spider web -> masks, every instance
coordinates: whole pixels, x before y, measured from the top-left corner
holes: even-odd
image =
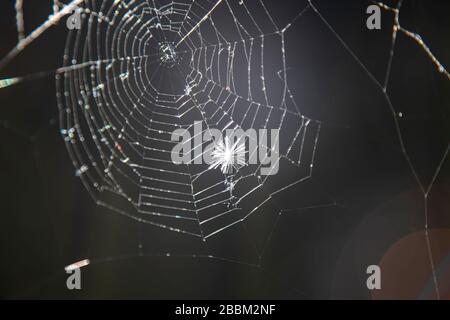
[[[276,193],[311,176],[316,146],[321,124],[304,116],[290,93],[285,71],[284,32],[271,23],[265,26],[258,22],[245,3],[224,2],[221,7],[209,1],[187,3],[171,2],[165,5],[150,1],[104,2],[97,8],[85,4],[82,29],[69,35],[64,62],[65,73],[57,75],[61,131],[78,174],[96,202],[130,216],[141,222],[206,239],[244,220],[254,213]],[[253,197],[265,185],[270,176],[259,176],[260,165],[244,167],[233,174],[232,182],[219,171],[196,163],[207,149],[206,143],[193,149],[198,153],[191,164],[174,164],[171,160],[172,148],[176,142],[171,141],[171,133],[178,128],[192,129],[194,121],[202,121],[202,135],[213,129],[280,129],[280,166],[306,167],[295,180],[272,183],[269,197]],[[277,73],[280,88],[268,94],[264,56],[269,41],[276,47]],[[221,25],[233,26],[225,34],[214,21],[216,15],[225,20]],[[177,55],[170,59],[163,52],[163,46],[173,46]],[[270,15],[260,2],[264,19],[271,21]],[[306,152],[305,144],[313,144],[312,149]],[[194,30],[187,38],[181,39],[190,30]],[[111,193],[120,197],[112,201]],[[244,16],[238,20],[238,11]],[[265,144],[261,148],[270,149]]]
[[[49,28],[78,7],[81,11],[82,25],[80,30],[69,30],[62,67],[56,70],[57,94],[61,132],[77,174],[96,203],[144,224],[206,240],[264,210],[276,208],[280,214],[294,209],[285,207],[276,199],[280,193],[312,177],[316,151],[320,138],[321,121],[308,117],[297,103],[289,85],[285,35],[296,21],[307,11],[313,11],[383,93],[391,110],[404,156],[426,200],[448,154],[448,145],[428,187],[421,182],[405,148],[396,112],[390,101],[387,90],[397,36],[401,33],[413,40],[423,49],[438,72],[449,78],[449,74],[419,35],[400,26],[399,17],[402,1],[395,7],[376,2],[381,8],[394,14],[391,52],[384,82],[379,82],[366,67],[310,0],[288,25],[278,26],[263,1],[163,1],[125,0],[54,2],[54,14],[28,36],[24,35],[22,1],[16,0],[18,44],[0,63],[0,69]],[[175,165],[170,158],[172,148],[171,133],[178,128],[192,129],[194,121],[201,121],[204,134],[212,129],[279,129],[279,174],[264,176],[259,175],[261,165],[245,166],[233,172],[232,177],[223,174],[220,170],[194,163]],[[2,80],[0,88],[42,76],[46,73]],[[439,296],[429,237],[427,243],[437,296]],[[428,228],[427,208],[425,208],[425,232]],[[271,146],[261,145],[269,151]]]

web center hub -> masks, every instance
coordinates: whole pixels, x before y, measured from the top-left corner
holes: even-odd
[[[175,44],[171,42],[161,42],[160,44],[159,42],[159,47],[160,61],[164,64],[170,67],[172,67],[178,60],[178,56],[177,56]]]

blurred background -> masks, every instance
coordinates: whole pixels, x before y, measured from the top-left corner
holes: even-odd
[[[19,298],[228,299],[383,299],[387,298],[436,299],[430,264],[430,248],[434,262],[441,298],[450,298],[450,164],[447,156],[450,128],[450,80],[440,73],[421,47],[402,33],[398,34],[387,92],[396,115],[391,112],[388,99],[370,77],[369,72],[383,84],[391,50],[393,14],[382,10],[382,30],[368,30],[366,8],[373,2],[318,0],[312,2],[331,28],[310,8],[292,26],[285,38],[290,88],[304,114],[323,123],[315,161],[313,178],[293,188],[282,198],[287,207],[302,208],[282,215],[274,228],[274,217],[279,213],[268,208],[259,215],[246,221],[250,234],[263,239],[271,238],[261,259],[251,251],[253,238],[239,226],[227,230],[207,242],[139,223],[96,205],[76,175],[59,131],[54,75],[0,89],[0,175],[1,179],[0,224],[0,297],[10,299]],[[450,26],[448,1],[404,0],[400,15],[400,23],[405,29],[418,33],[443,65],[450,68]],[[62,67],[67,31],[64,18],[60,24],[49,29],[0,71],[0,80]],[[14,0],[0,2],[0,57],[4,57],[17,43]],[[268,0],[264,3],[278,25],[285,25],[307,6],[307,1]],[[52,0],[24,1],[25,32],[30,33],[52,13]],[[82,270],[82,290],[67,290],[64,266],[88,257],[93,262]],[[369,291],[366,286],[366,267],[375,264],[380,265],[382,272],[382,290]],[[398,119],[406,153],[402,152],[393,117]],[[362,68],[333,31],[337,33],[367,68]],[[424,229],[427,212],[430,247],[428,249]],[[192,254],[217,256],[225,259],[194,258]],[[409,157],[423,190],[416,179],[404,155]],[[395,6],[398,1],[385,1],[387,5]],[[423,192],[430,189],[426,200]]]

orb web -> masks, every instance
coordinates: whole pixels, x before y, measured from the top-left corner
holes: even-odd
[[[277,193],[310,177],[313,169],[314,154],[320,131],[320,122],[304,116],[290,91],[286,74],[285,31],[277,27],[262,2],[249,3],[229,1],[205,1],[192,2],[126,1],[105,1],[97,6],[87,1],[82,10],[82,29],[69,33],[64,58],[65,73],[57,75],[61,131],[74,165],[83,183],[97,203],[129,216],[141,222],[206,239],[244,220],[262,208]],[[225,174],[215,166],[196,163],[174,164],[171,159],[171,152],[175,142],[171,140],[171,132],[181,128],[191,130],[197,120],[202,126],[202,135],[213,128],[221,130],[279,129],[279,140],[270,143],[280,143],[278,159],[281,172],[294,169],[289,178],[277,179],[276,175],[260,175],[261,164],[236,167],[231,174]],[[269,145],[261,144],[261,148],[274,152]],[[202,141],[202,154],[208,148]],[[256,16],[251,13],[257,10],[262,14]]]
[[[47,31],[61,22],[78,6],[82,14],[81,29],[68,32],[63,66],[52,70],[0,79],[0,89],[56,74],[61,132],[78,176],[96,203],[127,216],[141,225],[145,224],[204,239],[217,235],[250,216],[261,212],[268,203],[277,203],[280,214],[300,209],[285,208],[275,199],[284,191],[311,178],[322,123],[303,114],[289,86],[285,35],[307,10],[312,12],[323,24],[384,97],[394,122],[401,153],[424,198],[424,230],[436,295],[439,299],[439,290],[428,229],[428,197],[446,161],[450,149],[447,145],[428,185],[422,182],[405,146],[406,138],[398,119],[404,116],[392,103],[389,92],[391,68],[394,64],[395,49],[400,35],[417,46],[426,56],[433,70],[450,80],[450,74],[424,38],[404,27],[400,22],[403,1],[397,1],[395,6],[371,1],[391,15],[392,27],[390,50],[383,82],[379,81],[316,6],[320,1],[310,1],[289,24],[277,25],[263,1],[201,0],[197,1],[121,0],[98,1],[90,0],[52,1],[53,13],[38,26],[27,33],[22,0],[15,0],[15,7],[18,42],[0,61],[0,71]],[[169,156],[172,143],[169,136],[173,130],[183,128],[190,130],[194,121],[201,121],[204,130],[236,128],[280,129],[280,173],[261,177],[258,166],[242,166],[224,174],[220,169],[198,164],[174,165]],[[232,262],[238,261],[207,255],[206,257]],[[26,137],[19,129],[7,127],[21,136]],[[39,132],[28,139],[33,143]],[[427,3],[434,11],[439,7]],[[194,259],[202,256],[184,255]],[[265,243],[270,242],[271,232]]]

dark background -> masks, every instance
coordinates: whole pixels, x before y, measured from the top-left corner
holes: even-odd
[[[75,174],[58,129],[54,78],[50,76],[0,90],[0,166],[1,188],[0,217],[0,298],[268,298],[282,299],[347,298],[366,299],[371,297],[365,285],[367,265],[378,263],[391,246],[406,235],[424,230],[424,205],[428,208],[430,230],[449,228],[449,161],[444,161],[425,204],[423,195],[402,152],[387,99],[366,73],[313,11],[309,10],[295,24],[285,38],[291,88],[306,115],[324,122],[318,146],[313,179],[290,191],[290,207],[305,207],[337,201],[338,206],[300,210],[281,216],[261,261],[243,250],[237,258],[234,254],[247,238],[233,228],[212,240],[213,255],[257,265],[261,267],[212,259],[184,257],[178,255],[204,253],[203,244],[184,236],[142,225],[95,205]],[[387,93],[395,110],[403,114],[399,121],[406,150],[422,184],[427,189],[448,145],[450,105],[450,81],[439,73],[421,48],[411,39],[399,34]],[[391,45],[392,14],[382,11],[382,31],[368,31],[365,25],[367,1],[331,1],[314,1],[318,10],[379,81],[383,82]],[[401,23],[406,29],[419,33],[444,66],[450,66],[450,26],[448,1],[425,1],[405,0],[401,13]],[[50,29],[0,72],[1,79],[61,67],[66,32],[64,24]],[[13,0],[0,3],[0,56],[4,56],[16,43]],[[277,21],[288,21],[305,7],[306,1],[267,1],[267,7]],[[67,291],[64,266],[87,257],[96,262],[82,269],[82,291]],[[50,12],[49,1],[30,1],[25,3],[26,31],[33,30]],[[448,252],[449,245],[445,238],[431,238],[437,264]],[[144,256],[138,257],[138,234],[144,243]],[[426,247],[414,247],[418,252]],[[409,272],[404,267],[397,272]]]

